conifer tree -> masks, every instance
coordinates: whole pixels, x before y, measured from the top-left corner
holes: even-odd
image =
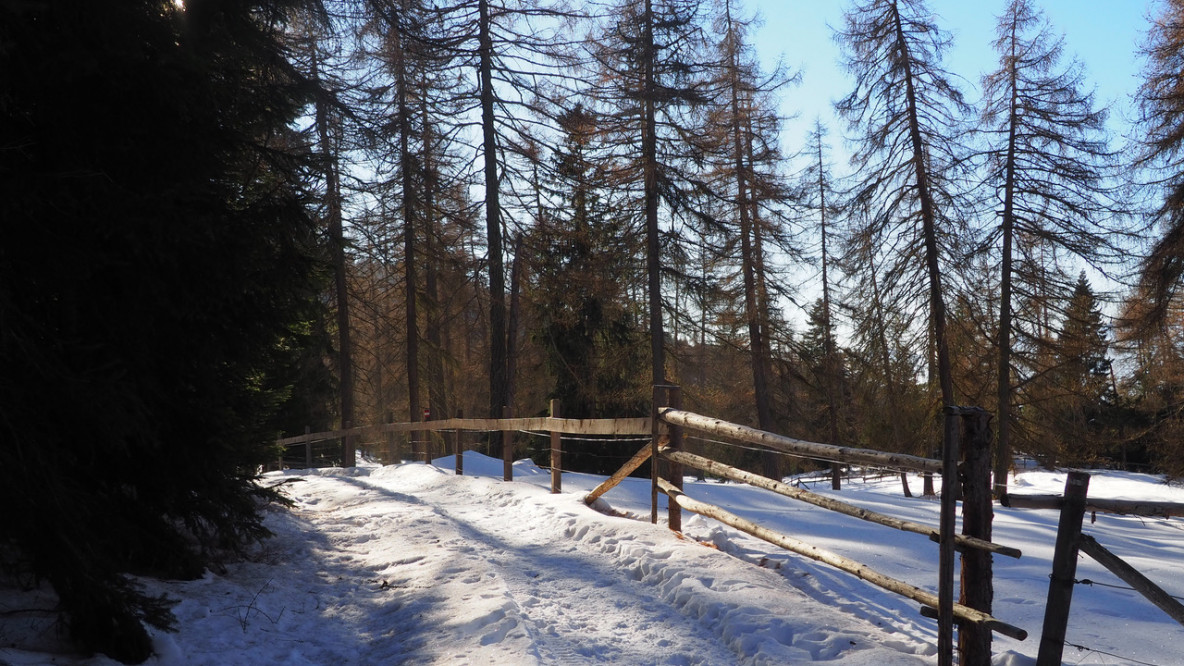
[[[1049,253],[1068,253],[1095,263],[1113,243],[1102,224],[1107,212],[1107,167],[1111,157],[1104,134],[1105,110],[1095,110],[1091,95],[1084,90],[1081,67],[1074,62],[1061,69],[1062,43],[1029,0],[1012,0],[999,20],[994,46],[1000,57],[1000,68],[984,78],[983,130],[987,144],[987,182],[997,194],[992,200],[999,222],[996,237],[1000,253],[1001,278],[997,344],[999,351],[996,376],[997,446],[995,461],[995,493],[1005,494],[1011,455],[1012,404],[1017,372],[1014,341],[1018,334],[1032,340],[1033,329],[1014,317],[1013,293],[1025,300],[1060,282],[1067,291],[1068,279],[1055,281],[1055,264],[1046,260]],[[1043,293],[1043,297],[1058,297],[1057,293]]]
[[[142,622],[170,627],[167,601],[145,597],[124,574],[131,572],[195,578],[218,549],[240,546],[263,535],[255,470],[274,455],[275,415],[294,392],[312,330],[320,323],[317,234],[303,203],[301,170],[310,166],[288,126],[304,101],[302,87],[279,48],[279,24],[288,2],[223,3],[192,0],[185,3],[0,2],[0,70],[6,73],[0,113],[0,145],[19,150],[0,150],[0,215],[10,226],[0,251],[0,477],[0,540],[13,546],[60,597],[65,629],[82,647],[131,663],[145,660],[153,647]]]
[[[686,132],[692,125],[686,111],[703,100],[702,85],[705,69],[702,59],[704,44],[698,0],[644,0],[640,2],[620,2],[604,9],[602,31],[589,45],[593,81],[599,82],[587,91],[603,118],[600,125],[617,153],[613,185],[632,199],[630,212],[639,227],[644,230],[652,381],[656,384],[666,383],[665,334],[662,285],[665,270],[662,258],[663,235],[661,221],[662,203],[668,212],[679,212],[686,197],[686,176],[682,171],[690,151]]]
[[[1184,90],[1179,83],[1184,74],[1184,1],[1166,0],[1154,20],[1142,50],[1145,61],[1142,83],[1136,96],[1139,106],[1139,125],[1142,132],[1138,165],[1144,169],[1157,202],[1150,214],[1159,227],[1158,238],[1142,267],[1143,292],[1150,306],[1140,312],[1147,322],[1164,322],[1172,298],[1178,291],[1184,272]]]
[[[923,0],[862,0],[847,12],[844,28],[836,36],[844,50],[844,65],[856,80],[856,89],[837,103],[837,108],[856,134],[857,150],[851,158],[857,180],[850,197],[853,205],[864,211],[861,238],[872,247],[892,250],[883,260],[888,277],[883,283],[883,295],[893,301],[927,309],[935,349],[930,367],[944,406],[955,402],[946,331],[946,298],[944,294],[942,265],[950,244],[958,238],[959,174],[964,150],[958,142],[960,122],[968,109],[950,74],[942,68],[941,59],[950,42]]]

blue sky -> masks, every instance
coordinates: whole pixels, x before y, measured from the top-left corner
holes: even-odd
[[[783,93],[783,111],[798,114],[798,119],[787,124],[784,139],[788,149],[799,146],[814,118],[821,117],[831,128],[832,140],[837,144],[842,129],[835,117],[831,102],[849,92],[852,85],[838,63],[840,51],[832,36],[835,29],[843,24],[843,12],[852,3],[844,0],[744,0],[747,12],[758,11],[765,23],[751,36],[764,60],[772,64],[780,55],[788,66],[802,74],[802,84]],[[1098,102],[1112,102],[1111,128],[1122,133],[1131,112],[1130,97],[1137,88],[1141,61],[1136,52],[1146,33],[1148,12],[1157,4],[1152,0],[1036,0],[1057,33],[1065,34],[1065,57],[1076,57],[1085,65],[1086,80],[1095,86]],[[969,99],[977,99],[980,77],[997,66],[997,57],[992,47],[997,15],[1003,12],[1006,0],[929,0],[928,5],[939,17],[939,25],[954,36],[954,45],[946,60],[946,68],[965,79],[963,87]]]

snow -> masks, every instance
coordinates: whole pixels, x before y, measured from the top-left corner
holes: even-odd
[[[649,522],[649,480],[628,479],[589,509],[581,499],[601,478],[565,473],[562,494],[549,493],[550,472],[523,460],[514,465],[515,483],[504,483],[501,462],[466,451],[463,477],[454,475],[452,457],[421,464],[275,472],[264,475],[265,484],[281,484],[296,506],[268,509],[266,524],[277,534],[245,560],[190,582],[139,581],[147,592],[177,598],[178,633],[156,633],[153,665],[212,664],[773,664],[825,662],[868,666],[936,663],[936,623],[921,616],[916,603],[693,514],[684,513],[682,537]],[[792,536],[855,559],[883,573],[936,592],[937,547],[925,537],[867,523],[749,487],[688,479],[685,492]],[[1076,577],[1099,583],[1075,587],[1067,637],[1066,662],[1089,664],[1182,664],[1181,627],[1084,555]],[[1038,648],[1058,513],[996,507],[995,541],[1023,549],[1022,559],[995,557],[995,616],[1030,632],[1025,642],[996,635],[994,665],[1033,665]],[[1176,596],[1183,595],[1184,522],[1099,514],[1085,531]],[[72,655],[58,637],[48,614],[13,610],[53,607],[49,591],[0,591],[0,664],[114,664],[108,658]],[[898,478],[848,482],[840,492],[818,487],[814,491],[884,513],[936,525],[940,506],[934,499],[903,497]],[[1184,502],[1184,490],[1149,475],[1104,472],[1091,479],[1090,496]],[[1015,476],[1013,491],[1038,494],[1063,492],[1066,473],[1032,470]]]

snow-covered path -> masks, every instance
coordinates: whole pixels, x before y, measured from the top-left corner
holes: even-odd
[[[935,663],[936,626],[910,601],[697,516],[683,516],[688,540],[630,515],[649,512],[649,481],[631,478],[606,496],[617,516],[592,511],[580,501],[601,477],[565,473],[563,494],[548,493],[549,473],[524,460],[515,464],[515,483],[501,482],[502,463],[471,451],[465,454],[466,477],[454,476],[451,457],[425,464],[269,473],[264,483],[282,484],[295,506],[268,509],[266,523],[277,534],[249,557],[192,582],[141,581],[147,592],[177,599],[178,632],[155,635],[158,654],[149,665],[228,664],[350,665],[359,664],[742,664],[826,662],[859,665]],[[688,494],[855,559],[893,577],[933,590],[937,549],[924,537],[871,525],[737,484],[688,481]],[[1075,591],[1064,657],[1070,663],[1179,666],[1181,627],[1086,557],[1079,560],[1078,578],[1096,581]],[[1025,550],[1022,560],[998,559],[995,575],[995,615],[1032,633],[1024,643],[996,636],[994,666],[1034,665],[1058,513],[996,507],[996,540]],[[115,661],[73,654],[54,629],[52,590],[0,587],[0,666],[42,664],[111,666]],[[1184,555],[1182,521],[1099,515],[1087,530],[1178,598],[1184,594],[1178,574]],[[902,497],[896,479],[871,480],[821,492],[890,514],[936,525],[938,504],[930,499]],[[1091,482],[1090,496],[1184,502],[1184,489],[1154,476],[1099,471]],[[1022,472],[1013,483],[1028,492],[1055,493],[1065,484],[1064,472]]]
[[[183,599],[176,610],[182,631],[158,637],[162,664],[276,663],[281,664],[773,664],[837,660],[845,664],[927,664],[933,648],[828,606],[793,588],[780,573],[756,566],[643,521],[603,515],[583,506],[581,493],[550,494],[543,488],[485,477],[461,476],[424,464],[393,467],[288,472],[282,480],[296,507],[269,515],[268,524],[276,533],[261,561],[233,564],[226,573],[187,583],[144,582],[150,590]]]

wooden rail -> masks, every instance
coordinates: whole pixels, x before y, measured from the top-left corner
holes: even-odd
[[[341,438],[347,436],[357,436],[430,430],[495,431],[533,430],[585,435],[649,435],[651,431],[650,419],[645,417],[612,419],[577,419],[542,417],[496,419],[454,418],[420,422],[381,424],[302,435],[278,439],[276,443],[283,446]]]
[[[1135,513],[1130,509],[1154,504],[1161,507],[1168,503],[1129,502],[1114,500],[1087,499],[1090,474],[1077,470],[1069,472],[1063,496],[1042,496],[1037,508],[1060,508],[1060,513],[1043,626],[1036,666],[1055,666],[1061,664],[1074,585],[1080,582],[1075,579],[1079,551],[1087,554],[1141,594],[1177,622],[1184,624],[1184,606],[1153,582],[1100,544],[1092,537],[1081,532],[1084,515],[1091,506],[1103,505],[1123,509],[1120,513]],[[1012,501],[1011,506],[1024,506]],[[1018,496],[1008,496],[1013,500]]]
[[[901,470],[939,473],[943,471],[943,461],[909,455],[810,442],[767,432],[690,412],[668,408],[658,409],[659,418],[666,423],[739,441],[749,443],[800,456]]]
[[[1121,500],[1098,498],[1087,498],[1084,511],[1091,512],[1166,518],[1184,516],[1184,504],[1167,502]],[[1026,509],[1061,509],[1064,504],[1064,495],[1041,495],[1007,494],[1002,497],[1000,502],[1003,506]]]
[[[706,458],[685,452],[676,452],[664,448],[659,450],[663,457],[727,478],[766,489],[781,495],[802,501],[863,520],[926,536],[936,542],[940,537],[938,528],[890,516],[859,507],[798,488]],[[956,533],[954,540],[959,547],[976,549],[1017,558],[1022,554],[1019,549]]]
[[[1184,626],[1184,606],[1173,597],[1133,567],[1097,542],[1092,536],[1081,534],[1078,538],[1078,548],[1117,576],[1180,624]]]
[[[716,506],[690,498],[665,480],[659,480],[659,487],[669,496],[670,500],[686,510],[712,518],[746,533],[788,550],[850,573],[870,583],[919,602],[925,606],[936,608],[939,604],[938,596],[909,584],[879,573],[862,564],[838,554],[816,547],[775,531],[767,529]],[[1028,633],[1021,628],[1003,622],[986,613],[958,604],[953,604],[953,616],[960,621],[977,623],[1018,640],[1024,640]]]

